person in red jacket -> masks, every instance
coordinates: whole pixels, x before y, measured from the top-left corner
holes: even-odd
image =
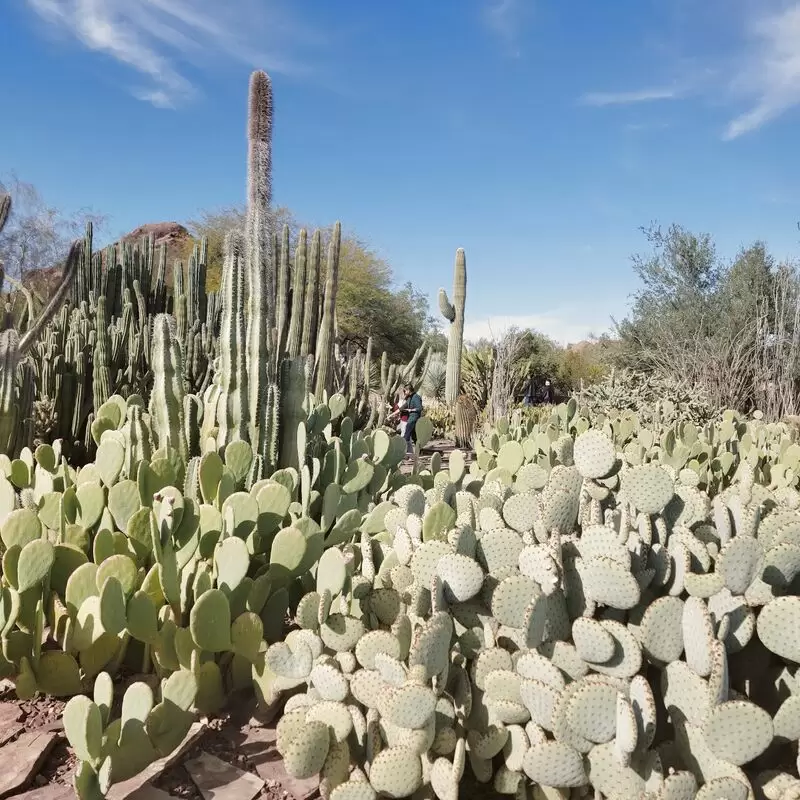
[[[409,418],[409,412],[406,406],[406,402],[405,398],[401,398],[399,401],[395,401],[392,410],[387,419],[391,423],[397,423],[396,429],[399,434],[404,437],[407,423]]]

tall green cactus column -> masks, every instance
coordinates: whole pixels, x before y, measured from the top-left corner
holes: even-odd
[[[300,351],[300,355],[304,356],[313,355],[315,351],[318,332],[319,280],[321,253],[321,232],[318,230],[313,233],[309,258],[307,262],[307,267],[305,303]]]
[[[288,336],[287,349],[290,358],[297,358],[301,353],[302,334],[304,323],[304,316],[307,254],[307,234],[306,230],[300,230],[295,253],[295,266],[293,280],[291,311]]]
[[[246,223],[247,298],[248,308],[246,348],[251,444],[263,455],[263,442],[256,441],[256,431],[263,433],[268,374],[269,333],[274,326],[275,306],[273,273],[275,268],[272,256],[271,203],[272,198],[271,159],[273,116],[273,100],[271,82],[266,73],[258,70],[251,75],[249,99],[248,156],[248,197]]]
[[[466,300],[466,263],[465,252],[463,248],[458,248],[456,255],[454,271],[453,300],[451,304],[445,289],[439,289],[439,302],[440,310],[445,319],[450,322],[450,329],[448,339],[448,348],[445,395],[448,406],[454,407],[458,398],[460,390],[461,364],[463,345],[465,300]]]
[[[315,393],[318,400],[322,398],[323,392],[330,391],[331,383],[334,342],[335,305],[338,286],[339,261],[341,245],[341,223],[337,221],[334,227],[332,238],[329,244],[326,280],[324,299],[324,305],[316,350],[316,364]]]
[[[242,235],[237,231],[231,231],[226,236],[223,275],[222,309],[218,345],[219,354],[214,383],[206,395],[205,430],[204,437],[210,434],[212,427],[216,421],[217,448],[221,450],[233,441],[247,440],[249,418],[247,368],[245,353],[244,285],[243,248]]]
[[[159,449],[168,447],[177,451],[184,463],[188,461],[189,455],[184,425],[184,395],[182,353],[175,330],[175,324],[170,316],[162,313],[155,317],[153,331],[153,348],[152,359],[154,382],[149,406],[149,410]]]

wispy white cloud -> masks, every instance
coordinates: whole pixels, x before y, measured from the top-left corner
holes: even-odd
[[[682,92],[676,88],[665,87],[661,88],[656,87],[640,90],[612,92],[592,92],[584,94],[580,99],[581,104],[599,107],[615,105],[628,105],[648,102],[677,99],[682,96]]]
[[[731,140],[751,132],[776,119],[800,102],[800,2],[795,2],[778,10],[767,11],[749,20],[747,30],[752,45],[746,54],[732,83],[732,89],[739,95],[752,97],[750,109],[731,120],[724,131],[724,139]]]
[[[533,0],[482,0],[485,4],[483,10],[483,17],[486,25],[491,32],[502,41],[511,55],[518,57],[522,54],[519,42],[519,35],[523,24],[533,8]]]
[[[600,315],[594,315],[590,318],[583,314],[566,309],[561,311],[551,311],[526,315],[492,316],[472,321],[466,319],[464,329],[464,339],[468,342],[475,342],[481,339],[498,339],[511,328],[537,330],[562,345],[572,344],[585,340],[593,335],[599,335],[610,330],[612,326],[611,318]]]
[[[280,0],[89,0],[27,0],[29,7],[40,17],[56,29],[73,37],[90,50],[107,55],[125,65],[145,79],[144,84],[131,88],[135,96],[158,107],[171,108],[195,98],[198,90],[187,75],[187,65],[206,66],[224,59],[237,61],[276,72],[291,73],[303,72],[304,66],[286,55],[287,43],[295,44],[304,40]]]
[[[583,105],[600,107],[692,98],[702,100],[710,107],[746,105],[746,110],[733,117],[724,128],[722,139],[731,140],[755,131],[778,118],[800,103],[800,0],[758,0],[754,2],[721,2],[713,3],[713,14],[702,18],[690,15],[686,23],[696,25],[703,34],[693,31],[697,40],[713,42],[715,54],[699,53],[687,61],[671,65],[675,71],[676,85],[626,91],[592,92],[583,95],[579,100]],[[723,27],[717,23],[721,13],[730,24]],[[686,63],[693,64],[693,70],[687,74]],[[714,25],[703,32],[703,25],[709,23]]]

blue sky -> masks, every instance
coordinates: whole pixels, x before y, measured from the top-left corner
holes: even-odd
[[[404,2],[275,0],[15,0],[4,8],[0,37],[0,174],[14,170],[21,179],[35,184],[49,202],[65,209],[92,207],[111,216],[107,234],[116,236],[144,222],[191,218],[197,210],[239,203],[245,191],[245,116],[248,73],[255,67],[270,71],[275,90],[274,198],[314,225],[340,220],[392,263],[398,283],[410,280],[434,299],[439,285],[450,287],[455,249],[465,247],[468,265],[468,336],[499,331],[507,324],[533,325],[563,342],[607,329],[610,315],[621,316],[636,285],[629,255],[646,247],[637,227],[656,221],[711,232],[725,257],[758,238],[766,240],[777,258],[794,258],[800,238],[800,161],[797,157],[800,93],[800,1],[774,0],[408,0]]]

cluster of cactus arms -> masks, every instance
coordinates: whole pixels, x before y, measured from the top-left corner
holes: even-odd
[[[0,418],[0,428],[10,434],[0,439],[0,452],[14,458],[24,448],[60,439],[72,464],[90,459],[99,443],[98,411],[111,395],[143,397],[149,403],[155,384],[154,360],[164,355],[155,351],[155,321],[164,313],[174,318],[173,333],[181,352],[181,370],[170,378],[171,383],[181,382],[186,414],[199,423],[194,437],[214,435],[220,448],[239,438],[252,444],[265,475],[278,466],[281,435],[277,429],[281,400],[281,363],[285,358],[310,360],[311,375],[306,389],[321,402],[335,393],[347,393],[349,411],[359,425],[378,424],[380,398],[396,387],[363,380],[365,354],[357,351],[339,352],[335,315],[342,227],[336,222],[327,245],[327,264],[323,264],[323,237],[319,230],[310,237],[302,230],[292,254],[288,226],[279,234],[272,230],[271,185],[272,89],[266,73],[255,72],[250,83],[248,138],[248,201],[244,231],[231,231],[227,238],[220,293],[206,291],[207,240],[199,241],[186,264],[175,262],[172,286],[168,286],[166,246],[157,249],[152,235],[135,245],[124,241],[94,253],[91,224],[80,246],[73,249],[56,301],[38,319],[30,290],[9,278],[26,300],[18,325],[27,324],[23,349],[15,356],[10,345],[14,332],[5,333],[8,369],[4,371],[8,414]],[[0,208],[3,224],[9,213],[10,198],[5,195]],[[397,369],[404,375],[415,376],[421,367],[417,356],[413,370]],[[368,371],[373,360],[371,352],[365,356]]]
[[[445,290],[440,288],[439,295],[439,302],[441,314],[449,323],[445,398],[448,405],[455,407],[461,389],[461,362],[463,349],[464,321],[467,276],[466,271],[466,257],[463,249],[458,249],[456,254],[454,271],[453,298],[451,303]]]
[[[0,439],[0,452],[14,458],[23,448],[62,439],[67,455],[79,462],[93,454],[97,444],[93,429],[99,409],[112,394],[148,396],[153,383],[152,346],[154,319],[166,311],[174,316],[183,356],[180,378],[187,392],[201,392],[211,381],[220,305],[216,294],[207,294],[205,286],[206,241],[200,242],[188,262],[188,279],[184,280],[182,263],[175,263],[173,291],[169,294],[166,279],[166,248],[156,251],[152,235],[133,246],[125,241],[94,253],[90,224],[83,240],[72,246],[57,292],[37,317],[31,291],[9,277],[8,281],[27,298],[17,333],[7,320],[5,339],[20,338],[16,372],[6,372],[7,391],[17,397],[11,419],[0,409],[0,424],[16,431],[13,439]]]
[[[581,387],[575,396],[582,407],[600,411],[632,411],[656,421],[672,422],[677,419],[689,420],[702,426],[712,420],[719,420],[720,411],[711,404],[701,387],[677,383],[669,379],[628,370],[618,370],[612,369],[603,381]]]

